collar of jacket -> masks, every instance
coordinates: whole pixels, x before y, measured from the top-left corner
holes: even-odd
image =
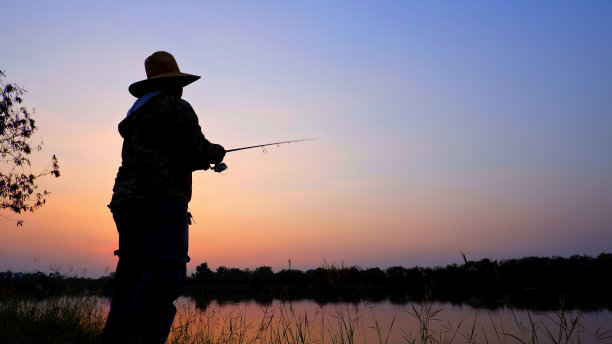
[[[158,90],[147,93],[147,94],[144,95],[137,99],[133,105],[128,111],[126,117],[129,116],[138,109],[144,105],[150,100],[154,97],[162,92]]]

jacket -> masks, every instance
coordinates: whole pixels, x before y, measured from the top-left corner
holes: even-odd
[[[223,148],[208,141],[203,134],[196,115],[189,103],[175,96],[160,92],[134,111],[130,111],[127,117],[118,126],[120,135],[124,138],[122,149],[122,162],[116,177],[111,201],[109,205],[111,209],[129,199],[177,199],[189,203],[192,192],[192,172],[200,169],[205,170],[209,168],[210,164],[220,162],[224,154]]]

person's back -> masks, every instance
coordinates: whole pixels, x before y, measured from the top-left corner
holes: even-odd
[[[187,102],[173,95],[158,90],[148,102],[130,113],[119,125],[119,131],[124,140],[122,151],[122,164],[119,169],[113,190],[111,207],[120,203],[124,199],[136,197],[177,197],[189,203],[191,197],[191,171],[208,168],[210,163],[208,157],[215,154],[213,145],[204,138],[195,112]]]
[[[109,205],[119,234],[119,249],[115,253],[120,256],[115,275],[116,288],[102,338],[103,343],[163,343],[167,337],[176,311],[173,303],[185,287],[188,256],[188,219],[187,205],[191,198],[191,172],[200,169],[208,169],[210,164],[222,162],[225,152],[222,146],[210,143],[203,135],[195,112],[187,102],[181,99],[182,87],[198,79],[198,76],[181,73],[172,55],[165,52],[156,52],[144,61],[148,79],[130,85],[130,92],[138,99],[119,126],[119,131],[124,140],[122,151],[122,163],[116,177],[111,201]]]

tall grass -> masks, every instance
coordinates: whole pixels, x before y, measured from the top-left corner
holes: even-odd
[[[381,323],[369,305],[338,304],[333,310],[321,307],[313,312],[297,311],[291,303],[282,303],[270,308],[261,308],[261,313],[255,316],[247,312],[246,306],[235,312],[228,312],[219,306],[208,307],[205,311],[200,310],[191,302],[180,305],[168,342],[172,344],[326,344],[354,344],[361,343],[394,344],[430,344],[477,343],[528,344],[611,343],[612,332],[598,329],[590,338],[585,338],[581,322],[583,313],[565,311],[562,307],[558,312],[541,314],[532,311],[509,317],[502,314],[505,310],[475,312],[473,317],[453,322],[445,318],[444,310],[436,307],[436,303],[426,301],[406,306],[404,317],[393,316]],[[0,301],[0,343],[98,343],[107,310],[96,297],[69,297],[36,302],[16,301]]]
[[[480,312],[486,314],[480,318],[476,315],[453,323],[444,319],[444,310],[435,308],[435,303],[426,301],[409,307],[406,312],[413,321],[399,324],[395,315],[387,324],[379,323],[373,312],[371,317],[358,305],[338,305],[333,313],[325,313],[322,308],[313,314],[296,312],[291,304],[281,304],[273,309],[262,309],[261,317],[256,321],[248,322],[245,311],[222,315],[220,309],[213,307],[205,312],[195,312],[187,306],[181,312],[191,315],[179,317],[169,339],[169,343],[178,344],[249,344],[253,343],[288,344],[320,343],[341,344],[372,343],[384,344],[403,343],[409,344],[498,343],[534,344],[607,343],[612,342],[612,332],[599,329],[587,337],[581,324],[582,314],[578,312],[568,312],[562,309],[552,315],[532,312],[526,312],[521,316],[513,315],[511,322],[501,314],[503,310]],[[401,332],[401,336],[391,336],[391,331]]]
[[[589,337],[584,336],[585,330],[581,324],[582,312],[567,312],[562,308],[553,315],[526,311],[526,321],[517,316],[512,309],[509,309],[512,314],[513,321],[509,323],[505,322],[501,314],[501,309],[494,311],[487,311],[487,317],[479,321],[476,314],[471,322],[466,323],[462,320],[455,325],[448,322],[444,323],[441,318],[442,309],[434,309],[432,303],[424,302],[419,307],[413,306],[409,313],[418,321],[419,327],[415,334],[403,332],[403,337],[407,343],[413,344],[490,343],[500,343],[507,344],[511,343],[530,344],[548,343],[552,344],[605,343],[610,343],[612,339],[611,330],[597,329],[593,335]],[[433,324],[440,323],[439,327]]]
[[[0,301],[0,343],[7,344],[28,344],[51,343],[75,344],[100,343],[99,339],[104,323],[106,315],[98,305],[98,298],[90,297],[63,297],[44,300],[34,301],[9,299]]]

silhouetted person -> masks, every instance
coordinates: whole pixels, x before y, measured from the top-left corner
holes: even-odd
[[[115,180],[112,199],[109,205],[119,234],[119,249],[114,253],[120,257],[115,274],[117,288],[113,297],[106,325],[102,335],[104,343],[164,343],[167,337],[176,312],[174,302],[184,289],[186,282],[186,264],[189,260],[188,253],[188,233],[189,215],[187,205],[191,198],[192,172],[199,169],[206,170],[212,164],[221,162],[225,154],[224,147],[209,142],[203,135],[196,115],[190,104],[181,99],[183,87],[197,80],[199,76],[181,73],[173,56],[169,53],[160,51],[153,54],[144,61],[147,79],[131,84],[128,91],[138,99],[127,113],[127,117],[119,124],[119,131],[124,140],[122,150],[122,162]]]

